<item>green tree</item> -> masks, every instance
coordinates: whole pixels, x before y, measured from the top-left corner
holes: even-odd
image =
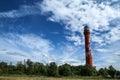
[[[113,78],[115,78],[116,74],[116,69],[111,65],[110,67],[109,65],[108,71],[109,75]]]
[[[34,65],[34,74],[39,75],[46,75],[47,73],[46,66],[44,66],[44,64],[37,62],[35,62]]]
[[[26,74],[33,74],[34,72],[34,64],[29,58],[26,62]]]
[[[11,61],[10,64],[8,66],[8,74],[15,74],[16,68],[16,66],[11,64],[13,63]]]
[[[120,71],[116,71],[116,76],[120,78]]]
[[[47,64],[47,70],[48,76],[58,76],[58,68],[55,62],[51,62],[48,66]]]
[[[2,69],[0,69],[0,75],[4,74],[3,73]]]
[[[20,61],[16,63],[18,64],[16,65],[18,74],[24,74],[25,70],[25,65]]]
[[[73,66],[71,67],[72,73],[73,75],[77,75],[81,76],[81,69],[84,67],[81,65],[77,66]]]
[[[8,74],[8,64],[5,62],[0,62],[0,69],[2,70],[3,74]]]
[[[97,75],[97,72],[95,68],[88,65],[84,65],[86,66],[81,67],[81,71],[80,72],[81,76],[93,76]]]
[[[100,68],[98,72],[98,74],[104,77],[107,77],[108,76],[108,72],[106,68],[104,69],[105,68]]]
[[[71,67],[69,64],[66,64],[59,66],[59,75],[66,76],[70,76],[72,74]]]

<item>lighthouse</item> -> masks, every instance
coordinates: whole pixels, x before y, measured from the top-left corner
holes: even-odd
[[[92,54],[90,44],[90,31],[88,26],[86,26],[84,27],[84,31],[85,43],[85,51],[86,61],[86,65],[88,65],[92,67],[93,66],[92,59]]]

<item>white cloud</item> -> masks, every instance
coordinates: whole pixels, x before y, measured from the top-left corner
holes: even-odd
[[[104,49],[100,48],[99,49],[95,49],[99,52],[103,52],[108,53],[112,51],[107,49],[102,48]]]
[[[40,9],[36,7],[38,6],[34,5],[30,5],[32,6],[27,5],[24,5],[20,6],[21,7],[17,10],[13,10],[6,12],[0,12],[0,18],[17,18],[22,17],[27,15],[40,14]]]
[[[66,24],[65,28],[73,32],[71,33],[79,32],[81,35],[79,39],[77,35],[74,36],[70,34],[72,36],[65,37],[70,39],[67,40],[73,41],[74,40],[74,44],[77,45],[81,45],[84,39],[83,38],[83,25],[85,24],[89,25],[92,35],[96,40],[92,39],[93,43],[94,41],[95,43],[97,39],[99,43],[101,45],[100,43],[103,42],[105,43],[104,44],[104,46],[107,42],[106,42],[103,41],[106,40],[104,39],[108,40],[108,44],[109,43],[111,43],[111,41],[115,42],[116,40],[120,40],[120,38],[118,38],[118,33],[116,37],[113,35],[116,35],[115,31],[111,30],[114,28],[109,27],[111,21],[117,18],[120,18],[120,9],[117,7],[120,7],[114,4],[120,4],[120,2],[116,0],[111,0],[107,5],[108,1],[101,1],[98,4],[96,0],[89,0],[91,1],[85,0],[45,0],[41,3],[37,3],[33,5],[23,5],[17,10],[13,10],[6,12],[0,12],[0,18],[4,17],[5,18],[13,18],[20,17],[28,15],[41,14],[41,10],[43,14],[49,12],[53,13],[52,14],[48,19],[48,20],[56,22],[61,22],[65,24]],[[96,36],[96,34],[94,30],[101,31],[105,31],[110,30],[110,32],[108,32],[108,35],[112,36],[110,37],[107,36],[106,38],[102,35],[106,35],[106,33],[98,33],[102,36]],[[119,28],[119,26],[117,25],[113,26],[116,28]],[[76,36],[76,38],[75,39],[72,38]],[[111,6],[109,5],[112,4]],[[76,39],[77,37],[77,41]]]
[[[111,29],[110,33],[108,34],[110,37],[111,42],[114,42],[120,40],[120,25],[116,28]]]
[[[50,58],[50,54],[48,54],[52,51],[53,47],[52,43],[48,40],[42,38],[38,36],[31,34],[27,35],[23,35],[13,34],[11,33],[6,35],[0,36],[0,45],[1,45],[0,49],[2,50],[1,53],[2,54],[1,57],[5,56],[9,58],[5,58],[4,57],[4,61],[6,59],[11,60],[10,58],[13,58],[13,61],[17,61],[30,58],[30,59],[40,61],[47,62]],[[4,50],[6,51],[3,51]]]
[[[73,65],[82,64],[83,64],[85,63],[81,60],[85,59],[83,57],[84,54],[83,49],[81,52],[79,47],[73,46],[69,44],[64,44],[59,46],[59,48],[56,48],[49,40],[45,39],[40,36],[39,36],[32,34],[20,34],[22,35],[18,34],[8,33],[9,34],[0,35],[0,51],[1,57],[0,55],[0,60],[9,62],[12,61],[12,62],[19,61],[26,59],[31,59],[33,61],[38,61],[44,63],[55,62],[60,65],[60,64],[69,63]],[[77,55],[78,53],[79,55],[79,56]],[[55,52],[56,51],[58,52]]]
[[[120,44],[120,42],[119,41],[115,41],[117,42],[114,42],[111,44],[101,48],[96,48],[95,51],[94,55],[95,54],[94,56],[93,54],[93,58],[95,59],[93,59],[95,63],[96,66],[97,64],[97,68],[100,67],[108,67],[109,65],[113,65],[116,69],[120,70],[120,63],[119,65],[120,59],[118,58],[120,58],[119,54],[120,56],[120,45],[117,44]]]
[[[73,41],[75,43],[73,44],[77,46],[83,44],[82,40],[80,36],[72,35],[73,36],[69,36],[65,37],[68,39],[66,40]]]
[[[111,30],[112,28],[108,26],[110,26],[110,21],[116,18],[119,18],[120,16],[120,10],[117,9],[111,6],[109,5],[111,4],[106,4],[107,2],[108,1],[104,2],[98,3],[93,0],[87,1],[89,0],[68,0],[70,1],[66,0],[44,0],[41,6],[43,14],[44,13],[51,12],[52,14],[49,18],[49,20],[56,22],[61,22],[65,24],[66,24],[66,29],[67,29],[73,32],[73,33],[76,32],[80,32],[78,33],[83,34],[83,28],[84,26],[82,25],[86,24],[89,25],[90,29],[92,33],[92,37],[93,35],[96,40],[93,40],[93,42],[97,40],[99,43],[104,42],[105,45],[107,43],[105,42],[104,41],[104,36],[97,36],[93,33],[95,33],[94,30],[105,32],[104,31],[110,30],[112,31],[108,32],[108,34],[113,33],[112,37],[109,38],[111,39],[115,33]],[[80,36],[79,40],[74,39],[75,43],[79,45],[81,43],[79,43],[81,39],[84,36]],[[98,33],[101,35],[105,35],[107,33]],[[112,40],[113,41],[120,40],[120,38]],[[71,35],[72,36],[71,39],[70,38],[69,36],[69,40],[73,40],[73,36]],[[117,26],[113,26],[117,28],[119,27]],[[77,35],[76,37],[78,37]],[[109,41],[111,41],[110,39]]]

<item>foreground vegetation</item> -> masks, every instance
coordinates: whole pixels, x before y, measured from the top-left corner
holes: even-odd
[[[41,77],[35,76],[2,76],[1,75],[0,80],[108,80],[108,79],[101,77],[81,77],[83,76],[79,77],[81,76],[77,77],[72,77],[74,76],[68,77],[51,77],[39,76]],[[117,79],[109,79],[112,80],[119,80]]]
[[[116,70],[113,66],[109,66],[109,68],[102,68],[98,70],[95,69],[95,67],[91,67],[87,65],[81,66],[83,65],[76,66],[72,66],[68,64],[64,64],[59,66],[57,66],[55,62],[51,62],[50,64],[45,65],[41,63],[37,62],[34,62],[29,59],[27,61],[21,62],[21,61],[16,64],[17,65],[12,65],[12,63],[8,64],[5,62],[0,62],[0,80],[62,80],[60,79],[65,80],[72,80],[89,79],[101,79],[108,78],[106,79],[110,78],[114,79],[116,78],[120,78],[120,71]],[[35,76],[32,76],[30,79],[30,75],[33,75]],[[20,76],[14,76],[16,75],[22,75]],[[42,76],[42,77],[40,77],[38,76]],[[45,77],[43,77],[43,76],[47,76]],[[13,76],[10,76],[11,75]],[[70,76],[72,77],[69,77]],[[58,78],[55,78],[56,77]]]

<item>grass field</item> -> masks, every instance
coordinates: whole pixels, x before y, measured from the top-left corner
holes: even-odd
[[[10,76],[0,76],[0,80],[110,80],[108,79],[105,79],[101,77],[61,77],[57,78],[53,77],[46,77],[42,76],[40,77],[30,76],[32,77],[24,76],[12,76],[14,77]],[[117,79],[110,79],[111,80],[119,80]]]

